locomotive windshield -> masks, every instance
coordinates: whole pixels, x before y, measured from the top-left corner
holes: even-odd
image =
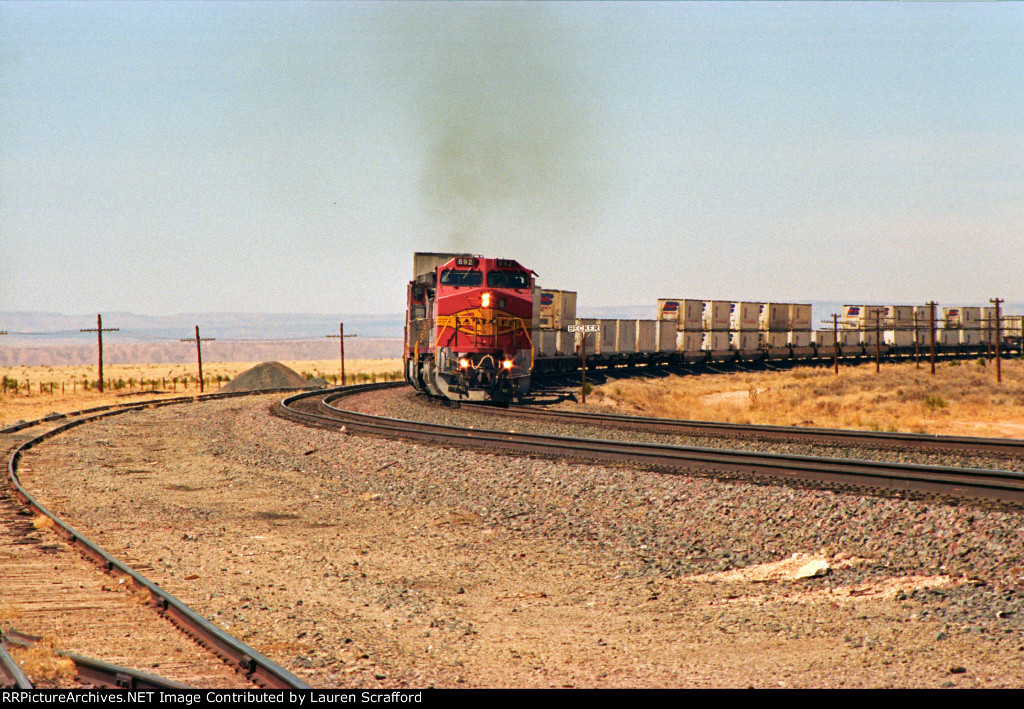
[[[529,278],[528,274],[522,271],[505,272],[501,271],[490,271],[487,275],[487,286],[495,288],[506,288],[521,289],[529,287]]]
[[[482,272],[477,270],[463,271],[449,269],[442,271],[440,281],[442,285],[451,286],[480,286],[483,281]]]

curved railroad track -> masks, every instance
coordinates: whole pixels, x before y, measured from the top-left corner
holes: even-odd
[[[399,383],[367,385],[287,397],[274,408],[278,415],[310,425],[448,445],[475,447],[521,454],[595,461],[630,463],[669,472],[700,471],[755,480],[776,479],[855,487],[878,491],[914,492],[963,498],[989,499],[1018,504],[1024,503],[1024,472],[989,470],[728,450],[557,436],[449,426],[418,421],[409,421],[353,412],[333,405],[351,394],[405,385]]]
[[[116,578],[119,585],[130,590],[133,599],[143,599],[151,609],[207,651],[207,659],[199,661],[213,666],[230,668],[228,676],[238,676],[251,686],[266,688],[310,688],[307,684],[287,670],[214,625],[124,562],[115,558],[48,509],[23,487],[18,477],[19,464],[25,452],[54,436],[91,421],[152,407],[295,390],[272,390],[171,398],[108,406],[21,423],[0,430],[0,434],[9,434],[59,421],[66,421],[18,444],[10,456],[7,468],[8,496],[3,501],[6,528],[19,527],[9,532],[16,538],[23,535],[15,544],[36,546],[34,556],[41,559],[41,569],[18,569],[24,599],[40,613],[61,605],[67,610],[90,605],[80,598],[56,598],[43,587],[46,568],[53,577],[55,560],[44,555],[56,553],[56,546],[31,538],[34,525],[24,517],[50,520],[43,526],[50,526],[65,543],[99,566],[107,574]],[[75,665],[78,681],[94,686],[135,688],[182,687],[178,682],[69,653],[62,653]],[[21,688],[30,681],[11,660],[6,650],[0,650],[0,683]],[[8,629],[2,639],[2,647],[25,647],[38,639]],[[19,557],[23,563],[34,555]]]
[[[451,406],[466,411],[492,415],[617,428],[627,430],[688,436],[707,436],[801,443],[818,443],[865,446],[875,448],[895,448],[905,450],[1024,456],[1024,440],[904,433],[766,425],[737,424],[602,413],[590,413],[550,410],[528,406],[506,408],[479,404],[448,402]]]

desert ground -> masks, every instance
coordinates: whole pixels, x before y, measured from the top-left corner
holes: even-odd
[[[842,365],[837,376],[831,367],[802,367],[780,372],[740,372],[707,376],[673,376],[665,378],[614,379],[594,388],[587,398],[587,408],[658,417],[729,422],[937,434],[1024,438],[1024,363],[1019,359],[1002,362],[1002,383],[997,383],[995,362],[982,360],[938,362],[934,377],[926,361],[918,369],[913,362],[895,364],[883,363],[878,373],[873,363],[854,366]]]
[[[0,425],[40,418],[52,412],[60,413],[140,399],[162,398],[199,393],[197,364],[113,364],[104,366],[105,391],[101,394],[96,388],[97,366],[30,366],[0,368],[0,376],[8,384],[0,395]],[[401,359],[365,359],[345,361],[346,380],[350,383],[401,377]],[[203,362],[203,375],[206,393],[215,392],[218,388],[259,363],[255,362]],[[287,366],[308,379],[321,378],[336,386],[339,380],[339,360],[281,361]],[[14,382],[18,385],[17,393],[13,392]]]

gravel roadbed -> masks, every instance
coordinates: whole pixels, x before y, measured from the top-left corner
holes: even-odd
[[[812,443],[791,443],[718,436],[688,436],[631,430],[600,424],[590,425],[565,423],[555,420],[548,422],[462,410],[430,401],[409,389],[401,392],[393,390],[370,392],[343,398],[336,406],[364,413],[453,426],[483,428],[515,432],[674,445],[691,447],[755,451],[784,454],[986,469],[1024,471],[1024,456],[1012,456],[926,452],[864,446],[852,446]]]
[[[33,473],[26,483],[42,500],[118,557],[146,560],[146,575],[221,626],[319,687],[1024,687],[1024,527],[1019,513],[999,509],[658,474],[642,469],[501,456],[306,428],[269,416],[273,396],[144,410],[82,427],[29,451]],[[816,564],[821,575],[797,579],[797,571]]]

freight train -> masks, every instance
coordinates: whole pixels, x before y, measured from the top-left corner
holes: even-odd
[[[577,319],[575,292],[537,288],[534,273],[514,260],[463,254],[416,253],[414,257],[414,279],[408,284],[403,365],[406,382],[419,391],[454,400],[509,402],[528,394],[534,374],[576,371],[585,360],[588,367],[695,364],[720,362],[857,360],[863,358],[928,356],[933,349],[939,357],[976,355],[994,351],[997,330],[994,308],[847,305],[829,326],[815,330],[810,305],[674,299],[658,300],[655,320]],[[1000,352],[1020,351],[1024,325],[1021,316],[999,317]]]

